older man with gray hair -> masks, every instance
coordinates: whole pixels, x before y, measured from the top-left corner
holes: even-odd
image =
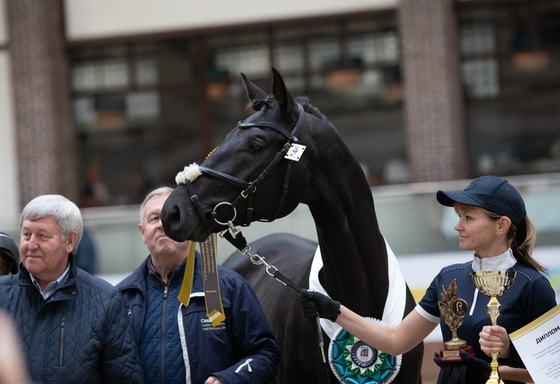
[[[0,306],[13,316],[23,347],[29,372],[33,381],[46,384],[73,383],[79,384],[116,383],[143,383],[143,374],[139,362],[138,353],[121,294],[109,283],[76,267],[73,256],[76,252],[83,233],[83,223],[79,208],[71,201],[60,195],[42,195],[30,201],[24,208],[20,217],[20,253],[22,264],[18,275],[0,277]]]

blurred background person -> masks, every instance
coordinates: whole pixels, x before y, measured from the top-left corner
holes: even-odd
[[[96,166],[90,166],[86,171],[86,184],[82,190],[81,205],[83,207],[90,207],[111,205],[113,199],[112,195],[105,181],[100,168]]]
[[[0,310],[0,384],[32,384],[27,370],[21,344],[16,331],[12,318],[6,313]]]
[[[0,275],[6,275],[17,274],[18,272],[20,260],[18,247],[12,238],[8,234],[4,232],[0,232]]]
[[[97,250],[96,246],[95,241],[89,230],[84,227],[83,235],[78,248],[74,257],[76,264],[76,266],[80,268],[93,275],[97,273]]]

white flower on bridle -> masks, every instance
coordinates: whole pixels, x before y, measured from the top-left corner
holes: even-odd
[[[193,163],[188,166],[185,166],[184,169],[177,174],[175,180],[177,185],[183,184],[187,184],[186,183],[187,180],[192,182],[193,181],[199,176],[203,173],[200,170],[199,165],[195,163]]]

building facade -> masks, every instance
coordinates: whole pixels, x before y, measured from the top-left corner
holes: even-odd
[[[560,1],[343,0],[298,2],[293,0],[267,5],[251,0],[237,4],[216,0],[190,6],[188,2],[168,0],[73,0],[59,1],[3,0],[0,51],[0,101],[2,178],[8,181],[1,194],[0,220],[11,221],[27,201],[41,193],[63,193],[84,207],[138,203],[150,187],[173,184],[174,176],[184,165],[201,161],[248,112],[239,74],[243,72],[263,89],[268,91],[272,66],[280,71],[294,96],[305,95],[332,121],[364,169],[372,186],[391,183],[441,181],[475,177],[482,174],[519,175],[560,171]]]

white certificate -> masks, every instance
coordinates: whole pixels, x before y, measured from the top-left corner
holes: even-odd
[[[560,304],[553,308],[535,320],[509,335],[511,339],[533,380],[537,384],[549,384],[560,383]]]

